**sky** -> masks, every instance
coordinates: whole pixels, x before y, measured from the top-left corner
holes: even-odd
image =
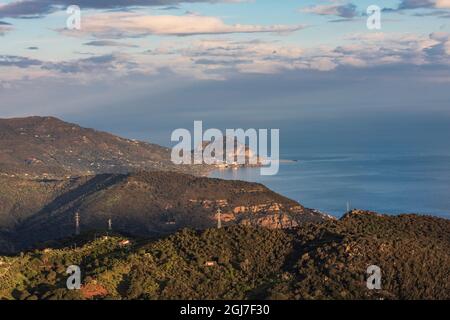
[[[351,1],[200,0],[0,0],[0,117],[14,117],[34,115],[50,115],[131,138],[141,139],[166,145],[170,144],[170,133],[177,128],[192,128],[194,120],[203,120],[206,127],[231,128],[279,128],[284,142],[288,147],[359,148],[367,147],[419,149],[436,151],[449,149],[450,128],[450,0]],[[81,7],[81,24],[79,30],[69,30],[66,25],[69,14],[65,11],[70,4]],[[381,7],[381,30],[370,30],[367,26],[367,8],[372,5]]]

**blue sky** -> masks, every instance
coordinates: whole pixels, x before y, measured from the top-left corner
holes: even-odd
[[[241,39],[249,39],[260,38],[288,43],[304,47],[311,47],[323,45],[338,45],[344,43],[347,35],[355,32],[368,33],[365,22],[365,17],[360,16],[345,22],[336,23],[328,22],[341,18],[334,15],[324,15],[302,12],[302,8],[337,5],[345,5],[349,3],[342,1],[297,1],[285,0],[281,1],[265,0],[245,1],[237,3],[182,3],[175,6],[179,9],[163,10],[166,6],[149,6],[122,10],[127,10],[148,15],[159,15],[166,14],[180,16],[185,15],[189,12],[205,16],[218,17],[228,24],[275,25],[279,24],[290,25],[305,25],[305,30],[282,35],[266,34],[261,35],[247,34],[234,34],[232,38]],[[12,31],[5,33],[2,39],[2,54],[19,55],[51,59],[66,59],[79,57],[78,51],[88,51],[82,50],[86,39],[93,38],[86,34],[80,38],[70,37],[62,35],[57,31],[64,27],[68,14],[61,10],[35,19],[21,19],[5,16],[0,21],[10,23]],[[407,11],[391,12],[383,14],[383,33],[409,33],[413,31],[420,34],[427,34],[438,31],[450,31],[448,19],[438,18],[434,15],[417,17],[413,15],[422,12],[437,12],[441,9],[425,8]],[[357,2],[357,13],[362,14],[369,5],[375,4],[382,8],[395,8],[399,6],[400,1],[382,1],[365,0]],[[149,35],[138,39],[129,39],[125,41],[138,45],[142,48],[153,47],[165,39],[159,35]],[[91,9],[81,7],[83,15],[94,15],[108,10]],[[2,4],[15,4],[15,0],[1,0]],[[39,47],[40,50],[30,53],[28,47]],[[103,53],[109,51],[96,49],[95,52]],[[130,48],[126,50],[120,49],[124,51],[138,51]]]
[[[301,134],[305,145],[321,140],[324,144],[335,145],[336,138],[349,144],[365,144],[367,140],[413,146],[417,142],[430,146],[427,141],[449,134],[450,40],[450,0],[354,1],[298,1],[284,0],[224,1],[192,0],[188,2],[144,0],[78,0],[82,11],[81,30],[66,31],[66,6],[78,2],[65,0],[0,0],[0,117],[35,115],[52,115],[130,137],[145,139],[167,144],[171,130],[180,127],[189,127],[193,120],[205,120],[209,127],[252,127],[281,128],[287,141]],[[381,30],[367,30],[365,11],[370,4],[383,8]],[[359,124],[350,129],[340,127],[344,120]],[[418,127],[423,128],[423,137],[410,134]],[[441,138],[436,148],[444,148],[449,145]]]

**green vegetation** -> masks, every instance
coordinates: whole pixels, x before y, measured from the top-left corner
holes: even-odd
[[[82,231],[97,230],[106,230],[108,219],[112,219],[114,230],[121,231],[136,236],[158,236],[170,234],[183,228],[202,229],[210,228],[217,224],[215,214],[219,205],[228,218],[223,224],[247,223],[277,227],[273,218],[279,215],[279,209],[290,216],[284,222],[295,221],[318,220],[325,219],[322,215],[302,207],[296,202],[275,193],[260,184],[198,177],[179,173],[156,172],[139,172],[128,174],[105,174],[67,179],[45,181],[10,177],[0,177],[0,252],[12,252],[24,249],[43,241],[58,239],[70,236],[74,230],[74,214],[79,211]],[[234,212],[235,208],[246,208],[243,212]]]
[[[273,230],[257,227],[237,226],[199,231],[184,229],[164,239],[154,240],[127,238],[117,235],[93,239],[93,235],[86,235],[77,239],[67,239],[51,249],[37,250],[14,256],[0,258],[0,297],[8,299],[450,299],[450,221],[431,217],[408,215],[393,217],[358,211],[349,214],[340,220],[304,224],[300,227],[287,230]],[[73,264],[80,265],[82,272],[83,289],[72,291],[65,289],[67,267]],[[382,271],[382,290],[367,290],[366,285],[366,268],[371,265],[378,265]]]

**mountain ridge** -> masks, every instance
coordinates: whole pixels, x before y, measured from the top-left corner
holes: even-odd
[[[217,209],[221,209],[221,220],[223,225],[238,224],[260,225],[270,228],[289,228],[307,221],[322,221],[330,218],[312,210],[305,208],[296,202],[273,192],[261,184],[199,177],[181,173],[158,171],[144,171],[125,174],[103,174],[59,180],[35,180],[16,177],[0,177],[1,184],[14,190],[0,192],[0,231],[10,234],[10,239],[17,249],[29,247],[35,243],[69,236],[74,233],[74,213],[79,213],[82,230],[106,230],[110,218],[114,229],[140,236],[158,236],[172,233],[182,228],[205,229],[217,225]]]
[[[142,170],[153,171],[153,170],[182,172],[199,175],[205,174],[206,166],[175,165],[170,161],[171,152],[169,148],[145,142],[123,138],[109,133],[89,128],[84,128],[76,124],[66,122],[54,117],[44,117],[32,116],[32,117],[0,119],[0,172],[4,175],[17,175],[36,178],[43,177],[56,177],[90,175],[105,173],[125,173]]]

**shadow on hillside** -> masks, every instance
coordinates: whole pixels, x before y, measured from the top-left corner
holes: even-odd
[[[23,249],[28,247],[35,242],[43,242],[52,238],[59,238],[67,236],[63,234],[55,235],[50,235],[51,229],[46,224],[50,216],[59,215],[51,221],[54,224],[66,218],[68,213],[74,214],[82,203],[84,199],[95,193],[106,189],[127,178],[128,175],[108,174],[101,174],[95,176],[88,181],[77,187],[57,197],[47,205],[24,221],[14,232],[14,245],[16,248]]]

